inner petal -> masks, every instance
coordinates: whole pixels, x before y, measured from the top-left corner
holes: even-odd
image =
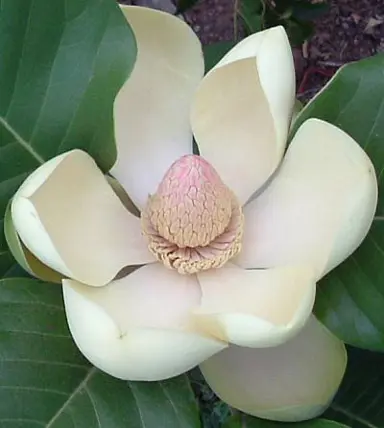
[[[223,266],[226,262],[240,251],[243,228],[243,216],[241,207],[235,195],[222,181],[215,169],[202,157],[194,155],[188,155],[180,158],[168,169],[155,194],[149,196],[146,206],[141,215],[141,221],[143,233],[148,238],[150,251],[168,267],[174,269],[183,274],[193,274],[200,271]]]
[[[149,192],[154,192],[159,182],[169,166],[173,162],[180,156],[192,152],[192,135],[189,117],[192,98],[204,73],[204,62],[201,45],[197,36],[189,26],[176,16],[156,10],[143,7],[121,5],[122,10],[134,33],[137,44],[138,54],[132,73],[117,95],[114,105],[114,123],[118,157],[111,173],[122,185],[133,201],[140,209],[144,206]]]
[[[110,282],[124,268],[153,262],[153,256],[148,250],[144,237],[140,234],[140,220],[126,209],[94,161],[87,153],[77,149],[54,157],[34,171],[22,184],[12,200],[11,209],[12,222],[21,241],[31,253],[45,265],[67,277],[92,286],[102,286]]]

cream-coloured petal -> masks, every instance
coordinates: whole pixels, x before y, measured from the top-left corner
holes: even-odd
[[[163,12],[142,7],[122,6],[123,12],[134,32],[138,48],[138,54],[133,72],[117,96],[114,107],[115,133],[118,152],[117,162],[110,171],[121,183],[137,206],[141,209],[145,204],[149,194],[155,192],[164,174],[174,161],[181,156],[192,152],[192,136],[189,118],[190,106],[193,95],[204,73],[204,62],[200,42],[190,27],[177,17]]]
[[[201,291],[195,276],[183,276],[165,268],[159,264],[152,264],[140,268],[122,279],[113,282],[104,287],[94,288],[69,280],[63,280],[63,286],[65,307],[70,330],[79,349],[97,367],[115,377],[132,380],[159,380],[175,376],[188,370],[227,346],[226,343],[202,336],[192,329],[190,322],[190,310],[200,303]]]
[[[8,247],[18,264],[31,275],[44,281],[57,283],[61,284],[63,277],[62,275],[46,266],[29,251],[23,243],[15,229],[12,219],[11,210],[11,206],[12,200],[9,200],[4,217],[4,233],[8,246]]]
[[[134,216],[139,217],[140,217],[140,212],[136,206],[134,204],[129,196],[125,190],[121,185],[116,179],[109,175],[106,176],[107,181],[126,209],[131,212]]]
[[[299,421],[312,418],[322,413],[330,403],[340,384],[346,368],[347,356],[344,345],[312,316],[302,331],[292,339],[286,343],[277,347],[265,349],[254,349],[232,346],[201,364],[201,369],[206,380],[215,393],[224,401],[230,405],[246,413],[263,418],[280,421]]]
[[[281,150],[284,151],[289,123],[294,109],[296,87],[294,62],[291,47],[285,29],[281,25],[251,35],[240,42],[233,49],[227,53],[217,65],[217,67],[242,59],[247,58],[256,57],[257,67],[261,84],[269,104],[274,121],[278,144],[281,144]]]
[[[315,299],[316,287],[313,270],[303,267],[282,267],[264,270],[245,270],[236,266],[227,264],[221,269],[199,273],[198,278],[202,291],[202,300],[201,305],[195,312],[195,323],[203,331],[218,338],[241,346],[254,347],[267,347],[279,345],[294,336],[305,324],[311,313]]]
[[[242,251],[235,262],[244,268],[263,268],[288,264],[302,263],[312,265],[318,279],[338,265],[358,247],[366,235],[372,222],[377,202],[377,182],[373,165],[364,151],[353,139],[337,127],[316,119],[310,119],[301,126],[290,145],[281,168],[271,185],[257,198],[244,207],[245,227]]]
[[[192,127],[201,155],[209,161],[217,170],[226,184],[235,192],[241,203],[245,203],[248,199],[271,175],[281,160],[284,151],[294,103],[295,87],[295,79],[293,57],[287,36],[283,27],[276,27],[248,37],[232,49],[204,78],[197,92],[192,106],[191,119]]]
[[[21,186],[13,199],[11,209],[14,226],[22,241],[31,252],[46,265],[66,276],[91,285],[98,286],[106,284],[114,278],[122,268],[131,265],[138,265],[155,261],[147,248],[146,240],[141,236],[140,220],[126,209],[114,192],[92,158],[82,150],[73,150],[52,159],[33,172]]]

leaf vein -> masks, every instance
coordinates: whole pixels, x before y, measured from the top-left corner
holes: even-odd
[[[144,418],[141,407],[139,403],[138,396],[137,398],[134,384],[130,383],[129,384],[127,383],[129,386],[132,392],[132,395],[134,399],[139,415],[142,426],[142,428],[146,428],[147,426],[145,423]]]
[[[22,48],[19,60],[16,74],[14,79],[12,93],[10,98],[10,102],[6,111],[5,116],[7,118],[10,111],[13,103],[18,81],[20,74],[21,66],[24,59],[26,45],[27,45],[26,41],[29,40],[27,36],[29,32],[31,23],[32,10],[34,5],[34,0],[32,0],[29,4],[28,17],[27,22],[25,26],[25,30],[23,36]]]
[[[7,131],[13,136],[20,146],[22,146],[39,164],[43,164],[45,161],[43,157],[38,153],[33,148],[21,135],[17,133],[17,131],[12,128],[8,123],[4,117],[0,116],[0,124],[2,124]]]
[[[172,398],[167,389],[164,385],[163,382],[159,382],[159,384],[164,394],[169,401],[171,405],[177,420],[179,421],[181,427],[182,425],[183,427],[183,418],[181,417],[179,412],[172,399]]]
[[[84,389],[88,396],[92,405],[95,415],[98,425],[99,428],[102,428],[98,411],[97,410],[96,405],[93,398],[92,394],[90,392],[88,387],[86,386],[85,385]]]
[[[81,383],[79,384],[73,392],[53,416],[46,426],[46,428],[51,428],[55,422],[56,422],[63,412],[65,412],[67,408],[80,391],[84,388],[87,383],[94,374],[96,372],[96,368],[92,367]]]
[[[26,418],[0,418],[0,422],[10,423],[14,422],[19,423],[32,423],[37,424],[40,426],[45,426],[45,423],[39,420],[32,419]]]
[[[37,335],[43,337],[49,337],[67,339],[73,340],[69,334],[67,335],[52,333],[45,332],[31,331],[23,330],[11,329],[13,330],[3,329],[5,330],[0,330],[2,332],[20,334],[33,335]]]
[[[8,385],[0,385],[0,389],[20,390],[21,391],[31,391],[49,393],[66,396],[68,396],[68,393],[54,389],[48,388],[43,388],[31,386]]]
[[[335,411],[341,413],[346,416],[350,418],[352,420],[354,420],[369,428],[379,428],[368,421],[358,416],[352,412],[343,408],[335,403],[332,403],[330,407]]]
[[[56,361],[43,360],[39,360],[20,358],[0,358],[1,363],[9,363],[7,362],[14,363],[40,364],[47,365],[57,365],[72,368],[89,369],[89,365],[84,365],[72,363]]]

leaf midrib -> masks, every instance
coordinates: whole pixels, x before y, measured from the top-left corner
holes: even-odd
[[[0,116],[0,124],[14,137],[16,142],[26,150],[39,164],[44,164],[45,160],[26,140],[22,138],[20,134],[8,123],[4,117]]]
[[[334,403],[332,403],[330,407],[332,409],[337,412],[341,413],[346,416],[353,420],[354,420],[360,423],[368,428],[379,428],[378,426],[374,425],[368,421],[363,418],[360,417],[348,410]]]
[[[96,368],[92,367],[88,372],[84,379],[83,380],[76,388],[64,403],[58,410],[48,423],[45,428],[52,428],[54,423],[56,422],[61,415],[66,409],[77,395],[86,385],[91,378],[96,372]]]

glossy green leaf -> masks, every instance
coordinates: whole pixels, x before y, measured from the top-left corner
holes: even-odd
[[[217,64],[231,48],[235,46],[236,42],[232,41],[225,41],[223,42],[218,42],[203,46],[203,50],[205,63],[205,72],[207,72]]]
[[[378,55],[349,65],[340,70],[327,86],[302,111],[295,123],[294,130],[309,117],[316,117],[337,125],[353,137],[366,151],[372,160],[377,173],[379,185],[379,200],[376,216],[370,233],[358,250],[344,263],[325,277],[319,284],[315,308],[316,314],[321,321],[342,340],[355,346],[375,350],[384,350],[384,280],[384,119],[384,55]]]
[[[288,35],[290,41],[292,45],[296,47],[300,47],[303,43],[311,37],[314,31],[314,26],[312,22],[302,21],[292,17],[289,19],[285,19],[282,23]]]
[[[55,155],[76,147],[84,149],[94,157],[102,169],[107,170],[113,165],[116,155],[113,131],[113,101],[117,92],[131,72],[136,56],[136,44],[132,33],[115,0],[2,0],[0,4],[0,221],[2,222],[8,201],[22,181],[38,166]],[[0,236],[0,277],[13,266],[7,254],[4,236]]]
[[[1,276],[5,277],[10,270],[11,269],[12,269],[15,264],[15,260],[12,255],[10,251],[8,251],[7,245],[5,241],[5,238],[3,237],[4,242],[2,247],[0,247],[0,268]],[[0,234],[1,236],[1,231]]]
[[[14,278],[0,280],[0,377],[1,381],[0,396],[0,425],[5,428],[34,428],[38,427],[55,428],[157,428],[161,427],[174,428],[196,428],[200,426],[195,400],[186,376],[182,376],[166,381],[149,383],[141,382],[128,382],[115,379],[95,369],[80,355],[68,331],[63,306],[60,286],[29,279]]]
[[[295,100],[295,101],[293,109],[291,125],[292,129],[295,125],[295,122],[300,113],[304,107],[303,103],[300,100],[296,99]]]
[[[247,33],[250,34],[255,33],[262,30],[263,26],[263,18],[266,5],[265,4],[265,0],[240,0],[239,5],[239,15],[242,19],[246,28]]]
[[[340,389],[325,416],[346,424],[354,428],[380,428],[384,427],[384,354],[361,350],[354,348],[349,348],[349,359],[346,374]]]
[[[317,419],[303,422],[299,423],[282,423],[270,421],[265,420],[248,416],[241,414],[237,414],[229,419],[224,425],[224,428],[284,428],[282,427],[291,428],[348,428],[347,426],[331,420],[321,419]]]

